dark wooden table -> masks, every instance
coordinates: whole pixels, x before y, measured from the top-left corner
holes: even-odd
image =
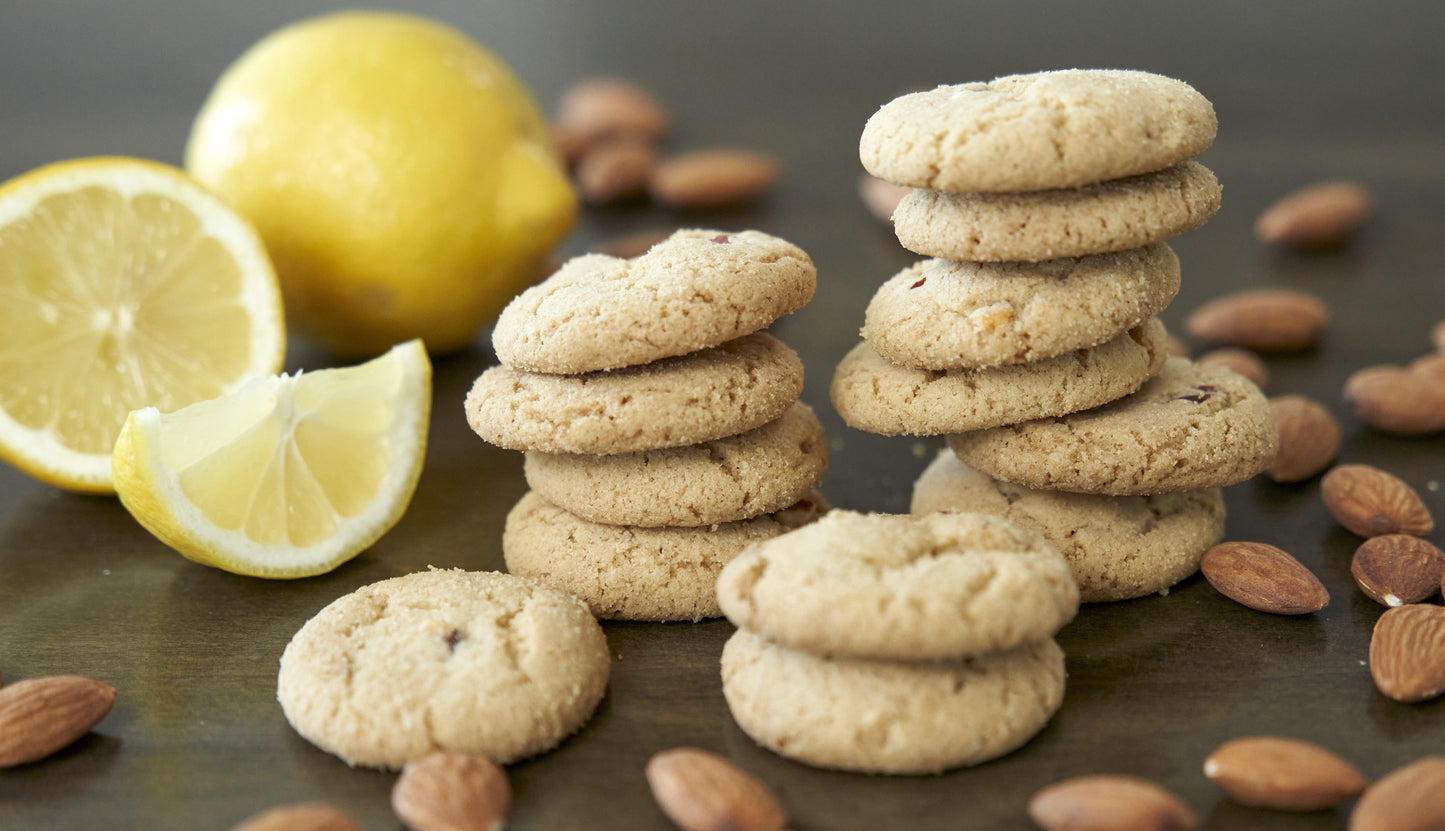
[[[905,511],[911,484],[940,442],[870,436],[843,426],[826,400],[831,369],[853,344],[872,290],[913,259],[858,202],[856,141],[866,117],[901,90],[1049,68],[1108,66],[1153,70],[1189,81],[1215,102],[1222,128],[1203,160],[1225,184],[1224,210],[1208,226],[1175,240],[1185,286],[1163,318],[1177,331],[1189,309],[1226,291],[1265,284],[1316,292],[1336,314],[1326,341],[1313,352],[1270,359],[1270,393],[1304,393],[1328,405],[1345,428],[1341,461],[1374,463],[1406,478],[1445,521],[1445,438],[1393,439],[1360,426],[1339,397],[1344,378],[1363,365],[1405,362],[1429,350],[1428,328],[1445,315],[1445,69],[1437,56],[1441,14],[1431,2],[1316,2],[1308,11],[1236,0],[1183,11],[1181,4],[1043,2],[975,9],[947,2],[566,3],[543,0],[521,4],[399,3],[463,27],[507,58],[549,108],[569,81],[597,72],[627,76],[652,89],[675,113],[672,149],[735,145],[776,154],[784,177],[772,196],[742,213],[682,215],[641,206],[589,211],[563,250],[572,255],[620,234],[681,225],[769,230],[806,248],[820,267],[817,299],[773,330],[801,353],[809,372],[804,397],[822,415],[834,454],[823,492],[840,508]],[[935,777],[872,777],[811,770],[756,747],[733,724],[721,697],[717,660],[729,623],[605,625],[615,660],[609,693],[588,727],[556,751],[512,767],[515,829],[662,829],[670,826],[653,805],[640,771],[649,754],[672,745],[700,745],[727,755],[775,788],[801,829],[1027,829],[1024,806],[1032,791],[1063,776],[1101,771],[1146,774],[1178,792],[1211,828],[1343,829],[1346,811],[1282,816],[1232,805],[1201,774],[1202,757],[1228,737],[1267,732],[1311,739],[1344,754],[1372,777],[1445,746],[1445,703],[1397,704],[1375,692],[1365,663],[1370,629],[1382,609],[1354,588],[1348,567],[1357,539],[1331,522],[1314,481],[1288,487],[1255,480],[1228,489],[1228,538],[1275,543],[1319,574],[1334,598],[1324,611],[1299,618],[1270,617],[1230,602],[1196,576],[1165,596],[1086,608],[1059,636],[1068,656],[1068,688],[1062,710],[1030,745],[996,762]],[[489,447],[467,429],[460,404],[472,379],[494,361],[483,332],[474,349],[437,360],[431,445],[421,483],[406,518],[373,548],[329,575],[291,583],[247,579],[186,562],[143,531],[114,499],[66,494],[0,467],[0,670],[6,679],[79,672],[116,686],[116,708],[91,735],[50,760],[0,773],[0,827],[7,829],[223,829],[265,806],[328,799],[374,829],[398,828],[387,802],[393,775],[350,768],[295,735],[274,699],[277,660],[290,635],[323,605],[363,584],[435,565],[499,569],[502,518],[524,489],[520,455]],[[0,12],[0,177],[61,158],[116,152],[178,162],[190,119],[220,69],[265,31],[327,5],[273,2],[196,8],[174,0],[76,6],[24,0]],[[1353,247],[1305,258],[1267,249],[1250,236],[1254,215],[1288,189],[1325,178],[1356,179],[1377,194],[1379,211]],[[329,357],[297,341],[288,367],[325,367]]]

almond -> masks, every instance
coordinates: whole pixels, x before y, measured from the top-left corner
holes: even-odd
[[[1409,364],[1407,368],[1409,372],[1428,379],[1445,381],[1445,351],[1428,354],[1416,359]]]
[[[0,688],[0,769],[41,759],[69,745],[87,733],[110,712],[117,692],[109,685],[80,676],[64,675],[21,680]]]
[[[1321,481],[1321,494],[1328,510],[1342,526],[1359,536],[1368,537],[1399,533],[1421,536],[1429,534],[1434,526],[1432,517],[1416,492],[1402,480],[1383,470],[1363,464],[1338,465],[1328,472]]]
[[[1445,826],[1445,756],[1426,756],[1394,770],[1366,789],[1349,816],[1348,831],[1435,831]]]
[[[1437,350],[1441,352],[1445,352],[1445,320],[1440,320],[1431,330],[1431,340]]]
[[[1272,545],[1252,542],[1224,542],[1206,551],[1201,562],[1201,571],[1209,582],[1224,595],[1250,608],[1269,613],[1290,615],[1316,612],[1329,603],[1329,594],[1315,575],[1291,555]]]
[[[626,134],[657,140],[668,130],[669,118],[664,108],[650,93],[630,81],[613,77],[589,77],[575,82],[563,93],[553,120],[554,138],[558,132],[574,137],[578,144],[577,149],[584,153],[590,142],[606,136]]]
[[[1221,347],[1204,353],[1194,360],[1197,365],[1204,368],[1223,368],[1228,369],[1244,377],[1262,389],[1267,385],[1269,377],[1268,369],[1263,360],[1250,351],[1235,347]]]
[[[1357,419],[1378,430],[1399,435],[1418,436],[1445,431],[1445,375],[1434,375],[1432,364],[1424,364],[1420,370],[1391,366],[1376,366],[1359,370],[1347,379],[1344,389],[1344,398],[1351,404]]]
[[[697,748],[681,747],[656,753],[648,762],[644,773],[655,800],[670,820],[685,831],[776,831],[786,823],[787,817],[783,809],[765,785],[724,758]]]
[[[1271,352],[1300,350],[1316,344],[1323,336],[1329,321],[1329,310],[1320,299],[1308,293],[1281,288],[1262,288],[1242,291],[1214,299],[1195,309],[1186,319],[1186,329],[1189,334],[1209,341],[1253,350]]]
[[[1392,607],[1424,601],[1440,590],[1445,574],[1445,551],[1419,537],[1401,534],[1388,534],[1368,539],[1358,547],[1352,559],[1351,572],[1357,584],[1365,594],[1381,604]]]
[[[1244,805],[1284,810],[1309,811],[1331,807],[1359,794],[1368,782],[1358,769],[1337,755],[1318,745],[1306,741],[1274,736],[1250,736],[1226,741],[1206,757],[1203,767],[1206,777],[1222,788],[1234,801]]]
[[[510,786],[505,772],[490,760],[475,754],[439,751],[407,764],[392,789],[391,800],[394,813],[411,831],[495,831],[503,827],[511,802]]]
[[[860,175],[858,182],[858,190],[860,198],[870,213],[881,221],[891,223],[893,214],[902,198],[913,189],[909,187],[892,183],[865,173]]]
[[[741,150],[713,149],[695,151],[665,159],[655,168],[649,187],[653,199],[663,205],[687,209],[704,209],[734,207],[758,197],[773,185],[777,178],[777,165],[768,155]]]
[[[232,831],[362,831],[362,827],[346,814],[338,809],[325,803],[314,802],[275,807],[254,815],[233,827]]]
[[[1132,776],[1109,774],[1097,774],[1066,779],[1043,788],[1031,797],[1027,810],[1030,818],[1047,831],[1086,831],[1090,829],[1128,829],[1132,831],[1182,831],[1197,828],[1198,818],[1176,795],[1156,783]]]
[[[1383,613],[1373,629],[1369,649],[1369,661],[1371,674],[1379,691],[1391,699],[1405,703],[1425,701],[1445,692],[1445,607],[1422,604],[1411,604],[1392,608]]]
[[[1279,448],[1274,459],[1265,472],[1272,479],[1278,482],[1296,482],[1305,480],[1324,470],[1336,456],[1341,442],[1341,431],[1332,414],[1321,404],[1303,396],[1287,395],[1269,399],[1279,436]]]
[[[1190,353],[1189,348],[1185,342],[1176,336],[1171,334],[1168,338],[1168,352],[1171,357],[1189,357]]]
[[[1255,225],[1256,236],[1265,242],[1280,243],[1299,248],[1310,248],[1337,245],[1349,239],[1369,215],[1372,201],[1367,191],[1357,184],[1345,182],[1328,182],[1307,187],[1288,195],[1267,208],[1257,219]]]
[[[651,141],[633,136],[620,136],[599,141],[586,151],[576,163],[575,178],[578,190],[585,201],[592,205],[602,205],[643,194],[657,164],[657,152]]]

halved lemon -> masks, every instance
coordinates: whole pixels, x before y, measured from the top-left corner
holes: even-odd
[[[128,412],[149,405],[167,411],[232,391],[249,378],[279,372],[285,356],[285,330],[278,282],[260,238],[244,219],[177,168],[138,159],[106,157],[59,162],[27,173],[0,186],[0,458],[47,482],[77,491],[111,493],[111,450]]]
[[[403,516],[415,488],[425,455],[431,397],[431,365],[421,341],[413,339],[364,364],[253,380],[233,393],[166,414],[150,406],[129,414],[113,452],[114,482],[123,505],[153,534],[191,560],[240,574],[273,578],[296,578],[327,572],[373,544]]]

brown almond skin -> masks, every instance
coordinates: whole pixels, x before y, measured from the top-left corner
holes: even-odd
[[[406,765],[392,789],[391,802],[394,813],[411,831],[494,831],[502,826],[510,808],[511,794],[508,778],[501,768],[485,757],[469,753],[437,751]]]
[[[553,120],[554,130],[573,134],[583,146],[593,140],[608,135],[629,134],[658,140],[667,132],[670,119],[665,109],[651,94],[636,84],[621,78],[597,76],[578,80],[563,93]]]
[[[1262,359],[1248,350],[1235,347],[1222,347],[1205,352],[1193,360],[1196,364],[1205,368],[1216,368],[1221,367],[1229,369],[1246,378],[1263,390],[1268,385],[1269,377],[1268,368]]]
[[[1428,700],[1445,692],[1445,607],[1426,604],[1410,604],[1389,609],[1378,619],[1372,633],[1369,649],[1369,666],[1377,689],[1389,698],[1404,703],[1414,703]]]
[[[116,691],[109,685],[76,675],[63,675],[21,680],[0,688],[0,769],[36,761],[57,752],[85,735],[109,713],[115,701]]]
[[[362,831],[362,827],[346,814],[333,806],[323,803],[315,802],[275,807],[254,815],[233,827],[232,831]]]
[[[596,142],[577,162],[574,174],[579,193],[589,205],[603,205],[643,194],[657,164],[658,156],[652,141],[632,136],[621,136]]]
[[[1285,483],[1299,482],[1312,477],[1326,469],[1335,458],[1341,443],[1341,430],[1333,415],[1321,404],[1304,396],[1287,395],[1270,398],[1270,404],[1279,435],[1279,448],[1274,459],[1264,473],[1275,481]]]
[[[1318,578],[1295,558],[1275,546],[1252,542],[1225,542],[1212,547],[1203,555],[1200,568],[1205,577],[1220,593],[1252,609],[1274,614],[1293,615],[1315,612],[1325,607],[1329,601],[1329,594]]]
[[[1416,492],[1404,481],[1378,468],[1359,463],[1334,466],[1321,481],[1321,495],[1328,510],[1342,526],[1359,536],[1370,537],[1399,533],[1426,536],[1434,529],[1433,518]]]
[[[1303,249],[1338,245],[1348,240],[1371,213],[1372,201],[1368,192],[1358,184],[1346,182],[1326,182],[1303,188],[1284,197],[1266,209],[1255,221],[1255,234],[1261,241],[1284,244]]]
[[[666,816],[683,831],[778,831],[787,821],[786,813],[765,785],[721,756],[697,748],[680,747],[656,753],[646,764],[645,775],[655,800]]]
[[[1356,372],[1347,379],[1343,394],[1359,420],[1377,430],[1398,435],[1411,436],[1428,435],[1445,431],[1445,375],[1435,376],[1432,365],[1426,365],[1420,370],[1390,366],[1369,367]]]
[[[1388,607],[1423,602],[1439,591],[1445,576],[1445,552],[1430,542],[1419,537],[1401,534],[1389,534],[1366,539],[1356,550],[1352,558],[1351,573],[1360,589],[1372,599]]]
[[[1190,350],[1187,344],[1182,340],[1176,336],[1171,334],[1168,339],[1168,352],[1171,357],[1184,357],[1186,358],[1190,356]]]
[[[654,201],[667,206],[686,209],[706,209],[734,207],[755,199],[771,188],[777,178],[777,164],[767,155],[743,150],[714,149],[694,151],[664,159],[656,167],[649,185],[649,191]]]
[[[1214,299],[1196,308],[1186,319],[1186,330],[1190,335],[1212,342],[1262,352],[1279,352],[1305,349],[1318,343],[1326,331],[1330,315],[1327,307],[1319,298],[1304,292],[1278,288],[1261,288],[1241,291]]]
[[[1368,783],[1360,771],[1341,757],[1314,743],[1277,736],[1251,736],[1233,739],[1222,744],[1206,757],[1203,768],[1205,775],[1228,794],[1232,800],[1244,805],[1294,811],[1311,811],[1332,807],[1361,793]]]
[[[1348,831],[1435,831],[1445,826],[1445,756],[1432,755],[1423,757],[1391,772],[1366,789],[1350,814]]]
[[[1445,352],[1435,352],[1420,357],[1411,362],[1407,368],[1410,372],[1427,378],[1445,381]]]
[[[1051,784],[1035,793],[1028,803],[1027,811],[1030,818],[1045,831],[1102,831],[1106,829],[1128,829],[1132,831],[1188,831],[1197,827],[1198,818],[1176,795],[1161,786],[1147,780],[1126,775],[1101,774],[1075,777]]]

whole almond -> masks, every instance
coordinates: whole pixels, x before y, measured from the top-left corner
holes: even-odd
[[[1412,436],[1427,435],[1445,431],[1445,375],[1434,375],[1432,364],[1424,364],[1420,370],[1393,366],[1378,366],[1365,368],[1354,373],[1347,379],[1343,394],[1359,420],[1375,429],[1394,434]]]
[[[657,152],[651,141],[633,136],[620,136],[599,141],[586,151],[576,163],[575,178],[579,193],[588,204],[601,205],[643,194],[657,163]]]
[[[1370,671],[1378,690],[1391,699],[1405,703],[1425,701],[1445,692],[1445,607],[1423,604],[1411,604],[1392,608],[1383,613],[1373,629],[1369,649]]]
[[[1437,831],[1445,826],[1445,756],[1424,756],[1395,770],[1366,789],[1350,814],[1348,831]]]
[[[777,831],[787,822],[786,813],[764,784],[722,757],[697,748],[682,747],[658,752],[647,763],[645,775],[656,802],[669,819],[684,831]]]
[[[1233,739],[1222,744],[1206,757],[1203,767],[1206,776],[1240,804],[1284,810],[1309,811],[1331,807],[1359,794],[1368,782],[1358,769],[1334,753],[1314,743],[1276,736],[1252,736]]]
[[[1102,831],[1109,829],[1136,831],[1186,831],[1197,827],[1197,817],[1176,795],[1156,783],[1137,777],[1109,774],[1099,774],[1071,778],[1050,785],[1033,794],[1028,804],[1028,815],[1038,825],[1048,831]]]
[[[1241,291],[1214,299],[1196,308],[1186,319],[1186,329],[1189,334],[1208,341],[1257,351],[1272,352],[1299,350],[1315,345],[1323,336],[1329,321],[1329,311],[1324,302],[1309,293],[1279,288],[1262,288]]]
[[[393,787],[391,801],[394,813],[411,831],[494,831],[503,827],[511,802],[510,786],[505,772],[490,760],[475,754],[439,751],[407,764]]]
[[[1322,247],[1340,244],[1350,238],[1369,215],[1372,203],[1369,193],[1359,185],[1346,182],[1327,182],[1304,188],[1288,195],[1267,208],[1255,221],[1256,237],[1266,242],[1281,243],[1300,248]]]
[[[325,803],[314,802],[274,807],[252,816],[233,827],[232,831],[362,831],[362,827],[349,816],[338,809]]]
[[[1252,542],[1227,542],[1216,545],[1204,553],[1200,568],[1205,577],[1220,593],[1250,608],[1269,613],[1289,615],[1312,613],[1323,608],[1329,603],[1329,594],[1315,575],[1290,554],[1272,545]]]
[[[109,685],[76,675],[63,675],[21,680],[0,688],[0,769],[39,760],[69,745],[87,733],[110,712],[117,692]]]
[[[1407,368],[1409,372],[1429,379],[1445,381],[1445,352],[1434,352],[1420,357],[1411,362]]]
[[[1321,481],[1321,495],[1328,510],[1341,525],[1359,536],[1368,537],[1399,533],[1421,536],[1429,534],[1434,526],[1432,517],[1417,493],[1407,483],[1386,471],[1364,464],[1345,464],[1331,469]]]
[[[1401,534],[1388,534],[1367,539],[1356,550],[1352,558],[1351,572],[1357,584],[1365,594],[1381,604],[1392,607],[1424,601],[1440,590],[1445,574],[1445,552],[1430,542],[1419,537]]]
[[[1261,358],[1247,350],[1235,347],[1221,347],[1204,353],[1194,360],[1197,365],[1204,368],[1226,368],[1244,377],[1262,389],[1267,386],[1269,377],[1268,368]]]
[[[1279,434],[1279,450],[1265,473],[1276,482],[1296,482],[1305,480],[1323,471],[1335,458],[1341,443],[1341,431],[1332,414],[1321,404],[1306,397],[1297,395],[1287,395],[1270,398],[1271,409]]]
[[[554,129],[578,136],[584,143],[609,135],[628,134],[655,140],[660,138],[668,128],[669,118],[665,110],[653,96],[635,83],[620,78],[599,76],[578,80],[563,93],[553,120]]]
[[[758,197],[772,186],[777,178],[777,165],[768,155],[742,150],[712,149],[695,151],[663,159],[654,170],[648,189],[654,200],[663,205],[687,209],[704,209],[734,207]]]
[[[860,198],[870,213],[881,221],[891,223],[893,214],[902,198],[912,190],[910,187],[893,183],[863,172],[858,179],[858,190]]]

